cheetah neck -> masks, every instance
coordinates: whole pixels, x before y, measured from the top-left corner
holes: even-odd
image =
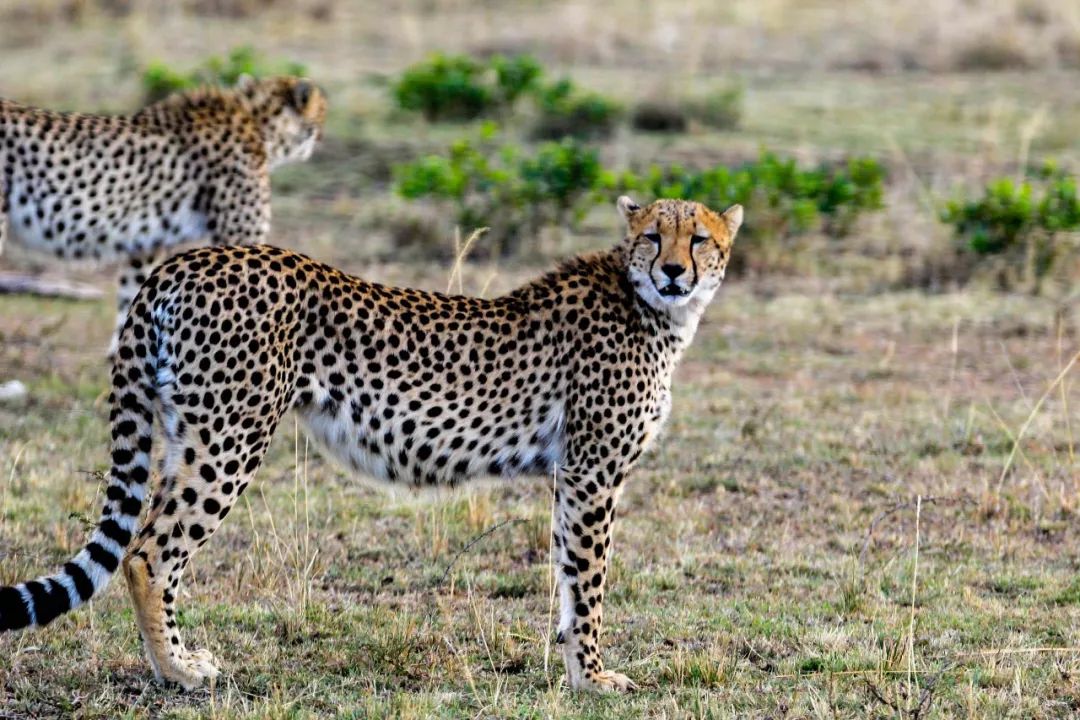
[[[675,340],[674,348],[676,361],[692,341],[704,312],[713,298],[718,286],[699,287],[689,301],[683,306],[655,306],[635,292],[639,312],[652,317],[665,334],[671,335]]]
[[[607,254],[616,275],[625,282],[628,292],[633,294],[638,311],[644,317],[649,318],[675,337],[677,354],[681,354],[693,339],[701,318],[719,287],[719,282],[708,285],[700,284],[686,305],[674,306],[665,303],[651,286],[642,291],[635,286],[627,271],[630,263],[630,247],[622,243]],[[646,297],[642,292],[652,292],[653,297]]]

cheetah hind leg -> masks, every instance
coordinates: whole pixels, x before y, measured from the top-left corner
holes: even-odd
[[[176,629],[173,605],[175,599],[167,590],[163,591],[158,583],[153,582],[150,565],[138,551],[126,556],[124,562],[124,571],[135,608],[136,621],[143,639],[145,651],[154,671],[155,677],[162,682],[175,682],[188,691],[203,685],[204,680],[212,680],[219,675],[219,671],[210,652],[206,650],[187,650],[181,641],[174,645],[170,641],[179,639]]]
[[[200,449],[195,462],[183,469],[188,472],[178,475],[180,461],[170,462],[169,457],[177,454],[168,451],[164,471],[163,492],[123,562],[123,568],[135,609],[135,615],[148,658],[159,681],[174,682],[190,690],[198,687],[220,674],[209,651],[187,649],[179,633],[176,614],[176,601],[183,572],[191,556],[208,540],[252,477],[255,470],[225,473],[223,467],[238,464],[241,459],[238,455],[212,457],[205,449]],[[265,449],[254,450],[260,462]]]

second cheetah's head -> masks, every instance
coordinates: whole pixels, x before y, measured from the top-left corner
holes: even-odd
[[[660,199],[643,208],[625,195],[618,199],[617,206],[627,225],[626,243],[629,249],[628,268],[629,278],[639,296],[655,309],[663,310],[685,306],[695,301],[707,303],[723,280],[734,239],[743,219],[743,207],[735,204],[722,213],[716,213],[701,203],[674,199]]]
[[[309,79],[285,76],[256,79],[244,75],[237,83],[235,89],[245,97],[252,112],[260,123],[264,141],[271,167],[276,167],[289,162],[307,160],[322,137],[328,103],[324,92]]]

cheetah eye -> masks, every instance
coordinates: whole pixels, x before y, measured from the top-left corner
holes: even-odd
[[[696,234],[691,236],[691,246],[697,246],[704,242],[707,238],[703,236],[697,235]]]
[[[653,243],[657,245],[661,244],[661,235],[657,233],[647,233],[643,236]]]

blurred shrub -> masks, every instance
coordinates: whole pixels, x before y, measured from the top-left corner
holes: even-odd
[[[557,82],[541,87],[535,96],[539,116],[533,128],[533,136],[542,139],[552,139],[569,136],[582,139],[589,138],[604,138],[611,134],[622,112],[621,105],[599,94],[579,89],[566,77]]]
[[[1063,36],[1057,42],[1055,48],[1059,63],[1062,68],[1075,70],[1080,68],[1080,39],[1075,36]]]
[[[144,72],[142,79],[145,102],[150,103],[160,100],[172,93],[187,90],[204,85],[215,85],[232,86],[242,76],[246,75],[256,78],[272,75],[286,75],[303,76],[308,73],[304,65],[294,62],[268,61],[249,46],[235,48],[224,58],[217,56],[209,57],[200,67],[188,72],[180,72],[161,62],[152,62]]]
[[[635,129],[646,132],[664,132],[677,133],[684,132],[688,125],[688,113],[681,103],[662,100],[646,100],[634,107],[630,117],[631,126]]]
[[[490,111],[495,106],[495,93],[483,77],[487,69],[477,61],[467,56],[449,56],[437,53],[424,62],[407,68],[392,90],[398,105],[403,109],[422,113],[427,121],[464,120],[474,119]]]
[[[407,68],[393,87],[395,101],[401,109],[420,113],[430,122],[470,120],[493,114],[510,112],[521,97],[535,91],[544,71],[536,59],[527,55],[506,56],[497,55],[485,63],[465,55],[447,55],[435,53],[425,61]]]
[[[506,108],[512,108],[519,98],[525,95],[536,91],[543,75],[543,68],[536,59],[528,55],[519,55],[508,57],[497,55],[490,60],[490,65],[495,72],[495,79],[500,103]]]
[[[989,36],[979,38],[958,50],[954,62],[958,70],[975,72],[1021,70],[1029,69],[1033,65],[1032,60],[1027,51],[1020,42],[1010,37],[1001,37]]]
[[[483,117],[507,116],[522,98],[531,97],[539,117],[532,132],[539,139],[552,139],[567,136],[580,137],[602,137],[610,134],[620,113],[619,105],[601,95],[579,89],[568,79],[544,84],[544,70],[536,59],[528,55],[505,56],[497,55],[485,62],[463,55],[434,54],[427,60],[407,68],[392,86],[396,105],[403,110],[420,113],[430,122],[471,120]]]
[[[585,148],[571,139],[565,139],[560,142],[542,144],[534,156],[521,158],[516,169],[521,180],[521,194],[524,202],[540,209],[542,214],[539,219],[542,224],[548,222],[560,225],[577,223],[587,210],[586,201],[595,202],[597,191],[608,185],[610,176],[603,170],[596,152]]]
[[[463,139],[453,143],[447,156],[429,156],[396,168],[397,192],[407,199],[430,198],[449,203],[454,212],[454,222],[466,233],[478,227],[490,227],[487,238],[494,242],[502,254],[515,254],[519,249],[522,235],[535,236],[544,226],[573,226],[595,202],[594,193],[609,184],[596,153],[569,139],[540,145],[532,155],[526,155],[514,145],[495,146],[495,127],[489,124],[482,131],[478,141]]]
[[[163,63],[155,61],[150,64],[143,73],[142,80],[144,99],[146,103],[156,102],[173,93],[188,89],[197,85],[197,81],[192,74],[183,74],[175,71]]]
[[[495,145],[495,127],[488,124],[478,141],[458,140],[447,157],[431,156],[396,167],[397,192],[406,199],[432,198],[448,203],[454,210],[454,220],[465,232],[486,225],[505,254],[517,252],[521,234],[533,236],[544,226],[574,227],[597,202],[609,202],[618,191],[635,193],[644,201],[664,197],[698,200],[719,211],[737,202],[747,208],[747,221],[742,234],[760,248],[754,260],[764,267],[778,263],[787,239],[809,231],[819,231],[834,238],[848,233],[859,214],[882,207],[884,169],[872,158],[856,158],[835,167],[800,168],[795,161],[764,151],[757,160],[732,168],[719,166],[703,170],[690,170],[678,165],[663,167],[655,165],[639,173],[628,172],[618,175],[603,168],[596,153],[572,139],[546,143],[528,155],[515,145]]]
[[[636,129],[647,132],[683,132],[693,122],[718,130],[729,130],[737,128],[741,120],[743,95],[741,87],[735,86],[703,96],[678,99],[652,99],[641,102],[634,109],[631,115],[631,125]]]
[[[187,0],[184,4],[189,11],[196,15],[237,19],[248,18],[268,9],[274,5],[275,0]]]
[[[1076,180],[1048,164],[1031,179],[1022,181],[1004,178],[991,181],[975,199],[960,199],[947,202],[941,218],[953,226],[957,237],[966,243],[968,249],[994,267],[1000,284],[1008,288],[1021,287],[1031,292],[1039,292],[1043,281],[1063,258],[1076,254],[1076,241],[1067,234],[1080,229],[1080,201],[1077,196]]]
[[[732,130],[738,127],[742,119],[743,91],[738,85],[723,90],[709,94],[703,97],[692,99],[687,102],[687,112],[692,119],[708,127],[720,130]]]

